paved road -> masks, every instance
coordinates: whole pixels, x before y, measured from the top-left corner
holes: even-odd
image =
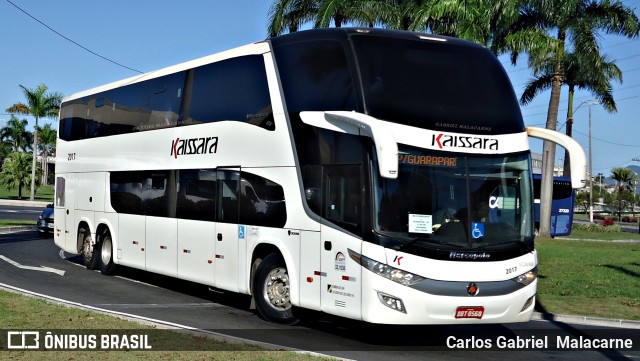
[[[31,220],[35,223],[38,218],[44,207],[28,207],[5,205],[0,205],[0,219],[17,220]]]
[[[541,321],[510,325],[477,326],[435,326],[401,327],[377,326],[339,319],[316,313],[308,313],[301,325],[286,327],[265,322],[249,309],[249,297],[239,295],[228,295],[211,292],[204,286],[121,267],[117,276],[108,277],[86,269],[79,264],[79,259],[60,251],[50,239],[38,239],[34,231],[0,235],[0,280],[1,284],[94,307],[225,334],[295,348],[320,352],[344,358],[363,360],[471,360],[500,358],[526,360],[552,359],[557,360],[606,360],[631,358],[640,360],[640,333],[636,330],[596,329],[578,325]],[[508,340],[525,339],[542,339],[546,336],[554,342],[556,333],[576,339],[581,336],[612,337],[623,331],[622,337],[635,337],[636,351],[556,351],[545,349],[523,352],[517,350],[477,352],[477,345],[487,339],[496,340],[496,336],[505,336]],[[467,344],[464,351],[451,351],[446,344],[448,337],[454,347],[460,342]],[[18,264],[39,268],[43,266],[50,269],[40,270],[19,268],[5,259]]]

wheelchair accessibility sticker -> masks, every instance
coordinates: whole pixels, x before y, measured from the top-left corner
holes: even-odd
[[[472,222],[471,225],[471,235],[473,239],[477,239],[485,237],[484,236],[485,229],[484,228],[484,223]]]

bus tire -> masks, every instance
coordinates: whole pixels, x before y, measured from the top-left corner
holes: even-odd
[[[253,280],[253,297],[255,301],[256,308],[260,316],[266,320],[276,323],[290,325],[296,324],[299,320],[293,313],[293,307],[290,301],[290,282],[288,272],[284,261],[279,254],[273,253],[263,259],[257,268]]]
[[[104,275],[109,275],[113,274],[115,269],[115,265],[113,262],[113,245],[109,230],[105,230],[100,238],[99,247],[100,253],[99,262],[99,266],[100,272]]]
[[[95,270],[98,266],[98,252],[96,252],[96,245],[91,244],[92,239],[90,231],[86,228],[81,228],[78,234],[78,240],[82,245],[82,249],[81,253],[85,267],[90,270]]]

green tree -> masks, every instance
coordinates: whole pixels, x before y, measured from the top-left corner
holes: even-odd
[[[278,0],[272,5],[269,12],[268,29],[268,35],[272,37],[283,34],[287,31],[291,33],[298,31],[301,25],[307,22],[314,20],[318,12],[319,4],[319,0]]]
[[[517,20],[521,5],[521,1],[513,0],[426,0],[424,1],[412,1],[407,4],[405,17],[411,19],[410,29],[420,31],[430,31],[438,34],[458,37],[479,43],[491,48],[497,54],[502,43],[501,38],[507,29]]]
[[[4,160],[1,173],[0,171],[0,184],[8,190],[14,189],[18,188],[18,199],[22,199],[22,190],[24,185],[30,180],[31,166],[31,159],[28,153],[16,152],[12,153]]]
[[[36,89],[30,89],[20,85],[27,102],[23,103],[18,102],[9,107],[6,111],[12,113],[16,113],[34,116],[35,120],[33,147],[33,153],[31,177],[30,200],[33,201],[35,196],[36,167],[36,163],[38,144],[38,124],[39,118],[46,117],[57,117],[63,95],[59,93],[47,93],[48,87],[41,83]]]
[[[601,32],[634,38],[638,36],[639,28],[638,19],[633,10],[618,1],[600,0],[570,0],[564,1],[526,0],[516,21],[500,38],[499,48],[510,51],[513,64],[523,51],[529,54],[530,64],[536,73],[543,66],[548,66],[552,69],[551,90],[546,123],[546,129],[556,130],[561,88],[564,78],[563,66],[568,48],[572,48],[577,53],[596,62],[600,54],[597,36]],[[543,148],[543,165],[541,191],[541,212],[540,235],[549,236],[550,229],[551,199],[553,172],[553,165],[555,158],[555,144],[545,140]]]
[[[42,128],[38,129],[39,135],[39,147],[42,157],[42,163],[43,175],[41,183],[44,184],[48,184],[48,156],[55,156],[56,139],[57,135],[56,129],[53,129],[49,123],[46,123]]]
[[[562,69],[564,74],[563,81],[568,87],[568,101],[566,126],[565,135],[572,137],[574,98],[576,88],[590,91],[607,112],[617,112],[616,104],[612,92],[611,80],[616,80],[622,83],[622,73],[613,60],[609,61],[606,55],[600,55],[595,59],[590,59],[573,52],[567,52],[563,60]],[[528,82],[519,101],[524,105],[528,104],[540,93],[551,88],[554,76],[552,62],[546,62],[541,68],[535,78]],[[570,158],[567,150],[565,150],[563,176],[570,176]]]
[[[390,28],[408,28],[408,17],[403,18],[412,1],[394,0],[396,1],[380,0],[280,0],[274,2],[269,12],[268,33],[270,37],[280,35],[286,32],[297,32],[303,23],[312,23],[314,28],[329,27],[332,21],[335,27],[340,27],[347,22],[362,26],[372,27],[378,25]]]
[[[617,199],[618,203],[618,213],[619,221],[621,221],[621,214],[623,206],[623,200],[625,191],[629,191],[634,190],[634,183],[638,178],[636,174],[632,170],[628,168],[616,167],[611,170],[611,178],[617,182],[616,191],[618,195]]]
[[[25,152],[31,147],[33,136],[31,132],[27,131],[26,126],[27,128],[28,123],[26,119],[19,119],[12,114],[11,117],[0,131],[0,137],[3,143],[9,144],[13,152],[17,152],[21,151]]]

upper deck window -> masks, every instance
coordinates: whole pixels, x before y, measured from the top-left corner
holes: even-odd
[[[364,94],[366,113],[377,118],[417,127],[465,133],[484,134],[515,133],[525,131],[519,107],[509,79],[493,54],[479,46],[455,44],[425,40],[411,40],[353,34],[351,38],[355,50]]]
[[[331,40],[316,40],[318,41],[294,43],[280,46],[274,51],[277,62],[288,111],[294,113],[305,111],[348,110],[356,110],[356,97],[352,77],[344,47],[340,42]]]

